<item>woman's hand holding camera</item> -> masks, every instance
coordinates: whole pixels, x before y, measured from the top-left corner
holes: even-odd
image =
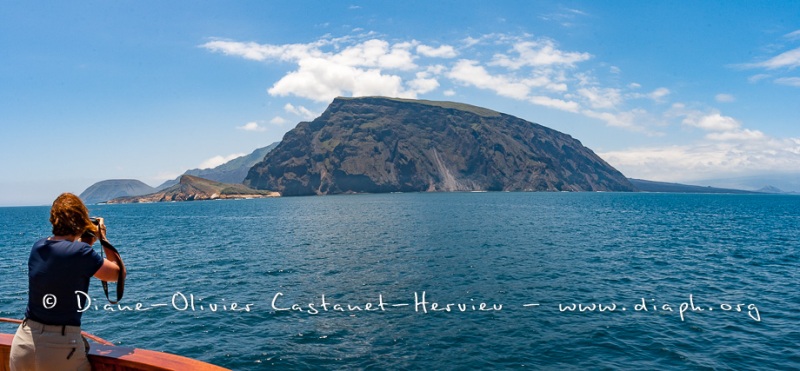
[[[100,241],[106,240],[106,226],[104,222],[104,218],[98,217],[92,217],[91,221],[97,228],[96,234],[91,231],[87,230],[80,238],[81,241],[86,243],[92,245],[99,240]]]
[[[100,217],[98,217],[94,219],[98,222],[94,223],[97,225],[98,229],[98,236],[99,240],[106,240],[106,227],[104,223],[104,218]]]

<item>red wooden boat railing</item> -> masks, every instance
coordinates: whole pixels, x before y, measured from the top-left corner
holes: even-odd
[[[193,359],[172,354],[162,352],[133,348],[115,346],[111,343],[96,336],[83,332],[83,336],[95,342],[90,348],[89,359],[93,371],[156,371],[179,370],[214,371],[224,371],[228,369]],[[0,333],[0,371],[9,371],[9,357],[11,345],[14,335],[10,334]],[[0,322],[21,323],[21,320],[4,318],[0,318]]]

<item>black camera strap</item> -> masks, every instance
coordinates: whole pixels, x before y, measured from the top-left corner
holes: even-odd
[[[108,285],[106,281],[101,281],[106,297],[111,304],[117,304],[122,299],[124,292],[125,279],[127,274],[125,266],[117,249],[106,240],[103,238],[100,242],[103,248],[102,250],[108,249],[109,255],[107,258],[111,261],[116,263],[119,267],[119,275],[117,280],[116,301],[110,299]]]

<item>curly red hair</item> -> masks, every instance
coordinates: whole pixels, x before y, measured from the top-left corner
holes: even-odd
[[[79,197],[71,193],[62,193],[53,203],[50,212],[50,221],[53,227],[51,232],[56,236],[80,236],[88,230],[96,234],[97,228],[91,221],[88,211],[86,207]]]

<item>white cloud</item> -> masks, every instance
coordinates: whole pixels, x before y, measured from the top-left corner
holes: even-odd
[[[338,96],[362,96],[375,95],[411,98],[434,91],[441,86],[440,78],[444,77],[458,83],[492,91],[498,95],[543,106],[574,112],[580,109],[579,103],[564,95],[569,89],[569,80],[576,78],[566,71],[575,68],[577,63],[591,59],[590,53],[562,51],[552,39],[533,38],[529,35],[518,36],[499,34],[490,34],[475,38],[468,38],[464,41],[468,48],[480,44],[493,48],[505,46],[510,48],[504,53],[495,53],[485,66],[478,60],[462,59],[449,66],[438,64],[421,66],[417,64],[418,57],[454,58],[459,54],[454,47],[447,45],[433,47],[414,40],[393,43],[374,37],[364,41],[355,41],[356,37],[326,38],[304,44],[271,45],[227,40],[212,40],[200,46],[210,51],[257,61],[277,61],[294,63],[297,67],[280,78],[267,91],[272,96],[296,96],[324,103]],[[622,101],[618,90],[589,86],[590,77],[584,74],[579,79],[584,87],[584,96],[596,107],[611,107]],[[310,114],[286,110],[310,119]],[[502,71],[488,71],[487,66],[498,68]]]
[[[372,39],[340,48],[341,44],[354,43],[350,38],[328,39],[324,38],[307,44],[297,44],[275,45],[219,40],[210,41],[200,46],[207,50],[258,61],[279,61],[296,63],[298,69],[287,74],[277,81],[268,91],[272,96],[298,96],[320,102],[326,102],[338,96],[350,94],[354,96],[377,95],[411,98],[416,98],[416,92],[412,89],[407,89],[400,74],[384,73],[384,70],[405,71],[412,71],[419,68],[414,61],[417,57],[411,52],[418,43],[414,41],[391,44],[385,40]],[[437,51],[446,53],[446,48]]]
[[[559,99],[552,98],[544,96],[533,96],[528,100],[532,103],[543,106],[571,112],[577,112],[580,107],[578,103],[571,101],[567,101]]]
[[[529,87],[522,83],[501,75],[497,76],[492,75],[482,66],[480,66],[478,61],[470,60],[459,60],[449,73],[448,77],[462,83],[484,89],[492,90],[499,95],[519,100],[524,100],[528,97]]]
[[[335,63],[329,60],[318,58],[311,58],[299,62],[299,69],[286,75],[277,82],[268,90],[269,94],[276,96],[288,96],[293,95],[313,100],[319,102],[327,102],[338,96],[342,96],[349,92],[354,96],[365,96],[378,95],[396,97],[414,98],[413,93],[407,93],[402,84],[402,79],[399,75],[382,74],[379,69],[363,69]]]
[[[761,134],[747,140],[735,142],[700,142],[692,145],[632,148],[624,150],[597,153],[604,159],[627,176],[659,181],[687,181],[735,175],[744,175],[768,172],[800,172],[800,138],[779,139],[769,138]]]
[[[757,74],[748,78],[748,81],[751,83],[757,83],[757,82],[770,77],[770,75],[766,74]]]
[[[574,26],[579,16],[586,16],[589,14],[578,9],[562,8],[552,13],[542,14],[538,16],[541,20],[558,23],[560,25],[564,27],[570,27]]]
[[[770,70],[785,68],[792,69],[800,66],[800,47],[792,50],[782,53],[765,61],[756,63],[745,64],[744,67],[753,68],[764,68]]]
[[[649,136],[658,136],[662,135],[661,133],[652,131],[645,128],[646,127],[641,124],[652,120],[649,116],[648,112],[642,109],[633,109],[629,111],[619,112],[604,112],[586,109],[580,112],[585,116],[601,120],[605,122],[608,126],[621,128],[632,131],[645,133]]]
[[[617,87],[606,87],[598,82],[591,69],[579,69],[579,63],[590,60],[593,56],[587,52],[561,50],[554,40],[527,35],[489,34],[474,38],[469,36],[458,51],[450,45],[430,46],[416,40],[393,42],[382,40],[375,32],[364,35],[335,38],[327,37],[304,44],[275,45],[215,40],[201,46],[210,51],[265,62],[274,61],[294,63],[296,67],[283,75],[266,91],[273,96],[295,96],[325,103],[338,96],[383,96],[412,98],[435,91],[447,82],[490,91],[496,95],[540,106],[579,114],[604,121],[611,126],[653,134],[641,126],[642,118],[650,115],[644,109],[625,108],[627,98],[645,98],[660,102],[671,93],[667,88],[659,88],[649,93],[631,93]],[[312,120],[316,116],[289,104],[285,111]],[[425,64],[432,57],[445,59],[445,63]],[[469,54],[471,58],[448,60],[461,54]],[[452,97],[456,92],[451,88],[441,93]],[[629,84],[630,89],[641,88],[638,83]],[[611,66],[611,72],[619,73],[619,67]]]
[[[741,130],[735,129],[731,130],[722,132],[713,132],[706,135],[706,138],[711,140],[718,141],[747,141],[763,139],[766,137],[762,132],[757,130],[743,129]]]
[[[546,39],[530,40],[504,35],[493,34],[484,36],[479,39],[469,39],[469,44],[476,45],[485,41],[490,41],[497,45],[511,45],[510,54],[495,54],[490,62],[484,65],[479,60],[463,59],[456,62],[447,75],[450,79],[462,84],[492,91],[501,96],[523,101],[546,107],[572,112],[579,112],[580,104],[573,100],[573,96],[565,95],[569,88],[568,82],[580,73],[571,76],[566,70],[574,68],[577,63],[591,58],[588,53],[566,52],[557,49],[554,42]],[[501,72],[491,71],[487,67],[491,67]],[[590,80],[586,76],[583,80]],[[613,100],[613,96],[606,98]]]
[[[418,77],[408,83],[409,87],[413,90],[415,94],[424,94],[434,90],[439,87],[439,83],[436,79],[432,78],[426,78],[424,73],[418,73],[417,75]]]
[[[495,54],[491,61],[484,65],[479,60],[463,59],[456,62],[446,77],[462,84],[492,91],[499,95],[546,107],[579,114],[602,121],[611,126],[644,133],[648,135],[663,135],[643,127],[644,122],[653,122],[647,110],[634,108],[626,111],[619,111],[628,96],[621,89],[601,87],[591,73],[581,71],[573,72],[578,62],[587,60],[592,57],[587,53],[568,53],[555,49],[555,44],[550,40],[524,41],[499,35],[490,35],[472,43],[476,43],[493,38],[497,43],[512,42],[515,55]],[[660,100],[671,92],[665,88],[660,88],[648,94],[636,94],[637,97]],[[573,93],[569,93],[569,83],[581,87]],[[488,67],[495,67],[491,72]],[[591,109],[583,108],[584,104]]]
[[[791,50],[786,51],[766,60],[760,62],[735,65],[735,67],[744,68],[762,69],[769,71],[776,71],[772,74],[779,74],[787,71],[791,71],[800,66],[800,46]],[[800,86],[800,77],[780,77],[773,80],[774,83],[783,85],[794,86]],[[749,77],[748,81],[752,83],[756,83],[762,80],[773,77],[769,74],[761,73]],[[794,31],[783,36],[791,40],[800,39],[800,30]]]
[[[249,122],[244,125],[236,128],[241,130],[248,131],[258,131],[256,132],[264,131],[267,129],[261,126],[256,122]]]
[[[734,102],[736,100],[734,96],[730,94],[720,93],[715,96],[715,99],[717,102],[724,103]]]
[[[274,125],[280,126],[286,124],[288,121],[285,119],[279,116],[276,116],[270,120],[270,123]]]
[[[546,79],[528,78],[530,79],[518,79],[512,76],[499,74],[494,76],[488,72],[485,67],[479,65],[479,61],[469,60],[459,60],[449,73],[448,77],[463,84],[493,91],[498,95],[532,103],[538,105],[576,113],[580,108],[577,102],[541,95],[530,95],[532,87],[537,87],[550,85],[553,90],[558,89],[558,87],[553,88],[551,83]]]
[[[312,112],[308,109],[302,106],[297,106],[290,104],[292,103],[288,103],[284,106],[284,110],[289,113],[299,116],[304,119],[308,120],[312,120],[318,115]]]
[[[436,65],[432,65],[427,67],[425,72],[428,74],[439,75],[443,74],[447,69],[447,67],[443,65],[438,64]]]
[[[586,16],[590,14],[586,12],[578,9],[570,8],[565,9],[565,10],[571,13]]]
[[[404,42],[395,44],[390,46],[388,42],[383,40],[373,39],[356,45],[348,47],[338,53],[330,55],[328,59],[335,64],[344,66],[409,70],[413,69],[417,67],[414,61],[415,57],[411,54],[410,49],[414,46],[414,42]]]
[[[682,122],[684,124],[700,128],[707,131],[714,131],[718,132],[723,131],[731,131],[739,129],[741,125],[738,121],[733,118],[728,116],[724,116],[717,112],[701,116],[694,113],[688,115]]]
[[[662,87],[656,89],[651,92],[647,93],[632,92],[625,95],[626,98],[641,99],[649,99],[657,103],[664,103],[666,99],[663,99],[671,94],[671,92],[669,89]],[[633,83],[628,85],[628,89],[635,90],[641,88],[641,85],[637,83]]]
[[[241,42],[221,40],[210,41],[200,46],[212,52],[219,52],[227,55],[236,56],[251,60],[260,61],[265,61],[271,59],[283,61],[295,61],[309,57],[322,55],[318,48],[332,43],[330,40],[322,39],[315,42],[306,44],[290,44],[280,45],[260,44],[252,42]]]
[[[754,130],[743,128],[741,122],[732,117],[723,115],[719,111],[704,112],[696,110],[687,110],[683,104],[675,103],[669,115],[676,117],[684,117],[682,123],[687,126],[696,127],[708,132],[705,136],[706,139],[717,142],[751,142],[769,139],[764,133],[758,130]]]
[[[649,94],[649,97],[653,100],[657,102],[662,102],[664,97],[668,96],[671,93],[669,89],[662,87],[660,87]]]
[[[585,61],[591,58],[591,54],[587,53],[571,52],[565,52],[558,49],[553,41],[547,40],[539,40],[537,41],[521,41],[513,45],[513,51],[518,55],[510,57],[504,54],[495,54],[490,65],[500,66],[515,70],[525,66],[536,67],[556,65],[573,66],[579,62]]]
[[[609,109],[614,108],[622,102],[622,97],[619,89],[590,87],[588,88],[582,88],[578,90],[578,94],[587,99],[591,108],[598,108]]]
[[[462,40],[462,42],[465,46],[466,47],[472,47],[482,42],[482,38],[474,38],[470,36]]]
[[[453,58],[458,55],[454,48],[448,45],[443,45],[437,48],[425,45],[418,45],[416,49],[417,53],[424,56],[428,57],[447,58]]]
[[[576,85],[581,87],[590,86],[594,86],[599,85],[595,77],[591,75],[587,72],[575,72],[571,77],[576,81]],[[563,72],[562,75],[563,77]]]
[[[232,160],[245,155],[244,153],[236,153],[238,154],[233,154],[225,156],[218,155],[208,159],[201,163],[198,167],[200,169],[204,169],[213,168]]]
[[[776,83],[784,85],[800,87],[800,77],[786,77],[782,78],[779,78],[773,81]]]

